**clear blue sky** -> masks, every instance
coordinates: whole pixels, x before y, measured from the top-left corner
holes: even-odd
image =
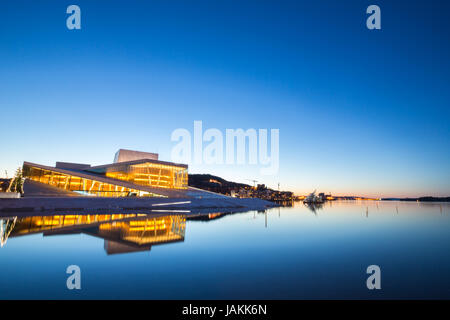
[[[280,170],[277,176],[261,176],[256,166],[191,166],[190,172],[216,174],[227,179],[250,183],[247,179],[255,179],[270,186],[305,193],[314,189],[337,194],[356,194],[378,196],[450,195],[450,59],[449,24],[450,2],[446,1],[194,1],[19,1],[5,0],[0,2],[0,170],[12,173],[24,160],[51,165],[57,160],[96,164],[111,163],[116,149],[125,148],[161,153],[159,158],[169,160],[174,143],[169,140],[175,128],[193,129],[193,120],[202,120],[204,128],[280,128]],[[366,28],[366,7],[375,3],[381,7],[382,30],[371,31]],[[69,31],[66,27],[66,9],[72,3],[81,7],[82,30]]]

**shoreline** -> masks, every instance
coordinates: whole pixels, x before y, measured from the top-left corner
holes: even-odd
[[[149,211],[153,212],[170,211],[177,211],[189,213],[236,211],[264,210],[269,208],[278,207],[277,204],[265,200],[254,198],[207,198],[203,199],[193,198],[108,198],[104,197],[100,198],[84,197],[40,197],[26,198],[15,199],[0,199],[0,217],[14,212],[31,213],[51,211],[79,211],[83,212],[112,210],[117,211]]]

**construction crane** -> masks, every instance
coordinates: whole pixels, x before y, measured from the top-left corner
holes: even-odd
[[[247,179],[246,180],[252,181],[254,185],[255,189],[256,187],[256,182],[259,182],[257,180]]]

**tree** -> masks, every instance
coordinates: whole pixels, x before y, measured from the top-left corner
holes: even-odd
[[[11,182],[8,189],[7,188],[7,192],[17,192],[22,194],[24,193],[23,188],[24,181],[25,179],[23,176],[22,169],[20,168],[19,167],[16,171],[14,178],[11,179]]]

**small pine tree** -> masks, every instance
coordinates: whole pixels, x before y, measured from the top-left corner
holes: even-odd
[[[24,179],[22,171],[21,167],[20,169],[19,167],[16,171],[14,178],[11,179],[11,182],[7,192],[17,192],[22,194],[24,193],[23,189]]]

